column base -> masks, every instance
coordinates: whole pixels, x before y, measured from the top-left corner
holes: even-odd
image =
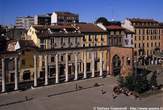
[[[18,88],[14,88],[14,91],[18,91]]]
[[[47,83],[43,84],[46,86],[49,84]]]
[[[2,90],[1,93],[6,93],[6,91],[4,90]]]
[[[33,87],[35,88],[39,86],[35,85]]]
[[[93,78],[96,76],[94,75],[90,76]]]
[[[39,86],[35,85],[32,87],[36,88]]]

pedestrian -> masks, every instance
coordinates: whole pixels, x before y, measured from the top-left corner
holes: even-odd
[[[118,96],[113,92],[112,97],[113,95],[113,99],[114,99]]]
[[[78,85],[76,83],[75,88],[77,92],[78,89]]]
[[[107,92],[102,89],[101,92],[103,94],[105,94]]]
[[[26,95],[25,97],[25,101],[28,101],[28,97]]]

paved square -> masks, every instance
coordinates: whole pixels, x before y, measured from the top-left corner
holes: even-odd
[[[93,110],[94,107],[163,107],[163,93],[157,94],[158,95],[153,95],[143,99],[139,100],[134,99],[132,96],[119,95],[116,99],[113,99],[112,94],[112,88],[116,85],[116,81],[111,77],[107,77],[109,78],[94,78],[90,79],[71,82],[65,83],[49,86],[29,90],[21,92],[16,92],[5,94],[1,94],[0,97],[0,110]],[[80,86],[81,90],[76,91],[76,83],[79,87]],[[98,87],[94,87],[95,82],[100,84],[100,86]],[[107,93],[103,94],[102,94],[101,90],[107,91],[105,92]]]

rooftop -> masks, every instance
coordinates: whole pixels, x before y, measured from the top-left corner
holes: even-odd
[[[77,24],[76,26],[80,32],[93,32],[100,33],[107,32],[103,30],[94,24],[90,23],[83,23],[81,24]]]
[[[74,13],[68,12],[64,12],[56,11],[55,13],[61,16],[77,16],[79,15]]]
[[[132,22],[148,22],[157,23],[159,22],[153,19],[148,19],[136,18],[126,18]]]
[[[73,25],[69,24],[56,24],[52,25],[46,25],[48,26],[42,25],[34,25],[33,27],[37,30],[36,35],[37,33],[38,37],[42,38],[53,37],[62,37],[60,36],[65,37],[73,37],[82,36],[82,34],[80,34],[78,30]]]
[[[110,25],[105,27],[109,30],[126,30],[124,28],[118,25]]]

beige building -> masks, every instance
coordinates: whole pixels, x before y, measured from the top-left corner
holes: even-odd
[[[131,30],[132,31],[136,32],[135,33],[133,41],[134,43],[134,52],[135,56],[143,56],[141,55],[149,56],[153,55],[156,51],[160,51],[161,41],[160,35],[161,33],[159,26],[159,22],[152,19],[143,19],[137,18],[134,18],[130,19],[126,19],[123,24],[124,27]]]
[[[105,31],[98,27],[97,25],[89,23],[85,23],[81,24],[77,24],[73,26],[77,28],[75,29],[78,29],[81,34],[83,34],[83,36],[81,40],[82,46],[84,48],[91,48],[93,50],[97,48],[98,48],[97,51],[93,52],[93,55],[92,52],[81,52],[81,59],[86,59],[87,63],[86,65],[89,71],[92,71],[88,68],[92,68],[91,65],[92,58],[94,57],[94,62],[95,70],[94,70],[98,77],[99,74],[100,76],[104,73],[105,75],[107,72],[107,56],[108,50],[107,52],[108,44],[108,40],[107,31]],[[100,64],[103,67],[101,71],[102,72],[103,70],[103,73],[99,73],[101,66],[100,68]],[[104,48],[104,50],[100,51],[102,50],[99,48]],[[102,62],[102,65],[101,64]]]

